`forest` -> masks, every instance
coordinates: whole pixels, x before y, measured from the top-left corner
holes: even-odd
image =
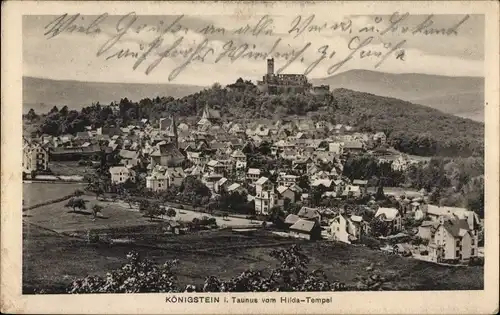
[[[337,89],[325,96],[308,94],[286,95],[273,95],[261,94],[253,83],[239,78],[236,83],[223,88],[217,83],[203,91],[180,98],[160,96],[134,101],[125,98],[110,104],[119,110],[113,111],[111,106],[95,103],[85,107],[81,111],[71,110],[66,106],[59,109],[54,106],[48,113],[38,114],[31,110],[23,117],[28,121],[37,123],[38,127],[37,134],[59,135],[68,133],[73,134],[84,130],[85,126],[91,125],[96,128],[103,126],[125,126],[136,123],[144,117],[152,121],[174,114],[182,120],[199,116],[206,104],[220,111],[224,120],[269,118],[278,119],[308,116],[314,120],[324,120],[336,124],[347,124],[366,132],[382,131],[386,133],[390,145],[402,152],[423,156],[484,156],[484,124],[442,113],[434,109],[400,100],[344,89]]]

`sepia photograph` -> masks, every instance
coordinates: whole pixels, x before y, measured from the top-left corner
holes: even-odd
[[[22,139],[20,169],[22,208],[19,265],[22,296],[106,294],[163,293],[162,304],[194,303],[267,306],[320,305],[336,304],[335,292],[410,291],[484,291],[487,235],[498,246],[498,230],[490,230],[486,220],[498,219],[498,203],[485,203],[485,178],[488,172],[486,142],[487,104],[487,15],[473,10],[445,13],[412,11],[410,6],[370,13],[338,12],[329,14],[311,4],[311,10],[270,11],[267,15],[264,2],[258,12],[245,7],[204,13],[175,10],[143,13],[136,9],[91,11],[60,10],[19,16],[21,26],[19,83],[21,90],[22,132],[8,135]],[[251,294],[261,292],[281,293],[310,292],[309,296]],[[211,295],[207,293],[249,293],[241,295]],[[498,174],[492,172],[489,179],[498,182]]]

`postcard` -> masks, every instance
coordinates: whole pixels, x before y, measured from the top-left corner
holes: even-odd
[[[499,134],[499,4],[492,1],[458,2],[36,2],[7,2],[2,9],[2,245],[1,286],[2,312],[25,314],[241,314],[386,314],[493,314],[498,312]]]

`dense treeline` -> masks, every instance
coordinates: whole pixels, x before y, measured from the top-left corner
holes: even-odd
[[[394,171],[387,163],[377,163],[376,157],[366,155],[350,157],[345,161],[343,175],[351,179],[365,179],[369,181],[369,186],[400,186],[419,190],[423,189],[429,193],[430,201],[435,204],[446,206],[466,207],[477,212],[482,218],[484,214],[484,162],[482,158],[471,157],[465,158],[433,158],[427,163],[420,163],[411,165],[404,171]]]
[[[170,97],[161,97],[142,99],[137,103],[125,98],[114,104],[117,110],[113,111],[111,107],[97,103],[84,108],[80,111],[68,110],[66,106],[59,110],[55,107],[48,113],[40,117],[31,110],[25,117],[32,121],[40,119],[40,126],[37,133],[55,135],[83,131],[87,124],[95,127],[108,126],[122,126],[132,124],[143,118],[154,120],[174,113],[181,117],[199,116],[207,103],[211,108],[219,110],[224,118],[283,118],[289,116],[302,116],[309,114],[315,119],[325,120],[334,123],[354,125],[362,131],[372,132],[383,131],[387,134],[389,143],[397,149],[406,153],[425,156],[482,156],[484,152],[484,124],[446,114],[430,108],[395,99],[343,89],[337,89],[332,94],[324,96],[314,95],[262,95],[251,82],[239,79],[231,88],[223,88],[218,84],[214,84],[211,88],[177,99]]]

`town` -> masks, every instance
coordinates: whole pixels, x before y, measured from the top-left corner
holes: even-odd
[[[57,190],[54,200],[27,200],[36,198],[24,192],[23,209],[27,221],[57,231],[82,238],[91,243],[123,244],[131,241],[137,233],[119,232],[120,237],[108,237],[110,229],[145,225],[158,227],[154,233],[178,238],[202,231],[209,233],[266,233],[274,235],[273,242],[319,242],[329,244],[341,243],[356,248],[362,246],[383,253],[445,266],[481,265],[483,259],[484,221],[476,212],[468,208],[441,205],[440,190],[401,186],[410,171],[434,166],[431,157],[403,153],[391,145],[384,130],[366,131],[354,126],[306,116],[296,119],[227,119],[218,111],[206,103],[195,120],[174,114],[157,119],[139,118],[136,123],[125,126],[84,126],[83,131],[58,135],[41,134],[33,137],[23,136],[23,179],[26,185],[61,185],[67,187],[79,183],[78,189]],[[329,86],[314,87],[303,75],[274,75],[274,60],[267,61],[267,73],[258,84],[259,92],[273,95],[294,94],[311,94],[317,97],[328,97]],[[49,204],[52,216],[61,218],[61,222],[47,222],[47,215],[39,214]],[[246,88],[247,82],[240,79],[225,89],[236,91]],[[102,107],[118,116],[122,110],[121,105],[113,104]],[[251,238],[252,246],[266,246],[266,236]],[[92,215],[91,220],[78,217],[78,213]],[[49,114],[58,114],[62,111],[54,107]],[[335,289],[343,288],[343,284],[335,283]],[[206,287],[214,285],[208,277]]]

